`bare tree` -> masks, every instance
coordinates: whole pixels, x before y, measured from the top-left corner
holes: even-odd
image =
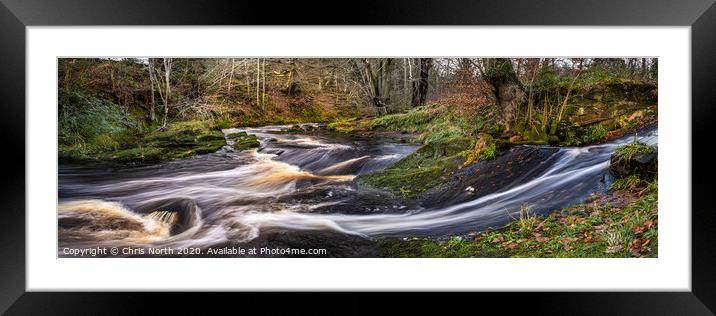
[[[150,71],[150,80],[152,83],[152,94],[153,94],[155,83],[158,88],[157,90],[162,101],[164,114],[163,117],[162,128],[165,128],[167,124],[168,114],[168,110],[170,105],[171,95],[171,78],[172,58],[162,58],[161,66],[163,66],[163,71],[153,65],[155,61],[153,59],[149,59],[149,63],[153,64],[149,67],[155,71]]]
[[[411,105],[415,107],[424,104],[427,96],[429,84],[429,72],[432,66],[433,62],[433,58],[419,58],[418,63],[419,63],[418,76],[418,80],[413,82],[412,96]]]
[[[361,60],[362,67],[361,76],[365,85],[368,87],[364,90],[371,100],[374,106],[382,112],[387,112],[386,108],[390,101],[390,96],[391,82],[389,78],[393,59],[389,58],[381,58],[371,59],[365,58]]]

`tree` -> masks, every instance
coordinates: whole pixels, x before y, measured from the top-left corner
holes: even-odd
[[[432,58],[419,58],[418,65],[418,79],[413,82],[412,97],[411,104],[413,107],[418,106],[424,104],[427,96],[429,84],[428,79],[430,70],[432,66],[433,62]]]
[[[391,81],[389,77],[393,59],[391,58],[383,58],[371,59],[365,58],[361,60],[362,66],[361,76],[367,88],[365,90],[372,102],[374,106],[378,108],[380,112],[385,112],[387,106],[390,102],[390,97]]]
[[[149,63],[152,64],[149,69],[154,69],[154,72],[150,71],[150,79],[152,86],[152,95],[154,92],[154,88],[155,84],[158,88],[157,90],[162,101],[164,114],[162,128],[166,127],[171,97],[171,78],[172,58],[162,58],[161,65],[163,67],[163,71],[155,66],[156,59],[149,59]]]
[[[524,89],[516,74],[511,60],[507,58],[486,58],[482,60],[484,65],[483,77],[485,81],[491,85],[496,102],[497,109],[499,114],[501,123],[505,126],[505,131],[511,131],[512,123],[515,117],[520,104],[524,101],[525,94]]]

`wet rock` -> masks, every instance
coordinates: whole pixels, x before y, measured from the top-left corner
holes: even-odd
[[[555,148],[550,148],[530,146],[517,146],[498,156],[493,160],[479,162],[463,168],[452,175],[440,185],[429,190],[420,197],[421,205],[426,207],[455,205],[482,196],[493,193],[514,183],[528,181],[537,177],[545,170],[550,167],[553,160],[559,158],[555,153],[559,150]],[[467,191],[466,187],[473,189]]]
[[[620,157],[616,153],[611,157],[610,164],[610,173],[617,178],[622,178],[635,175],[644,180],[650,181],[656,177],[658,172],[658,154],[655,149],[652,153],[639,153],[626,157]]]

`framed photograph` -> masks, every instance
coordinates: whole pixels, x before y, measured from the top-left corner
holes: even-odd
[[[526,1],[372,3],[352,11],[266,4],[171,2],[3,1],[0,7],[4,136],[8,145],[3,218],[0,308],[10,314],[62,313],[135,313],[137,304],[167,306],[159,292],[243,292],[460,291],[477,301],[519,300],[525,311],[578,314],[712,314],[716,304],[712,226],[715,220],[707,192],[712,174],[707,147],[714,92],[716,11],[711,0],[675,4],[667,1],[549,1],[536,4]],[[245,295],[202,293],[190,298],[218,302],[217,306],[169,304],[182,310],[198,308],[202,312],[238,302],[256,303]]]

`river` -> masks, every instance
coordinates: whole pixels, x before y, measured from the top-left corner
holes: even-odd
[[[381,139],[361,139],[316,134],[304,135],[282,133],[283,126],[267,126],[258,128],[226,129],[225,134],[243,131],[257,135],[262,145],[258,149],[235,152],[229,145],[215,153],[157,164],[128,166],[105,163],[79,163],[60,162],[58,176],[58,255],[67,256],[65,248],[88,248],[100,246],[132,246],[142,248],[205,248],[230,245],[299,246],[319,247],[323,244],[335,245],[334,256],[371,256],[371,252],[364,252],[351,248],[369,245],[377,238],[421,235],[438,236],[463,233],[501,225],[515,217],[524,204],[541,214],[581,201],[593,192],[605,189],[610,156],[618,145],[633,140],[633,135],[598,145],[576,148],[536,147],[543,155],[538,164],[525,170],[517,169],[514,180],[484,194],[467,183],[454,184],[450,194],[433,194],[426,200],[403,201],[389,193],[357,184],[355,178],[368,172],[387,167],[418,149],[414,145]],[[657,129],[652,128],[637,135],[643,142],[657,144]]]

